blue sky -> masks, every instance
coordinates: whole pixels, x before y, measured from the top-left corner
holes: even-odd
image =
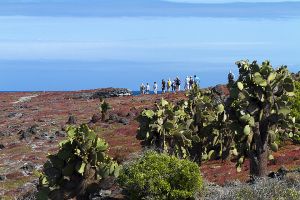
[[[257,59],[261,61],[268,58],[276,65],[287,64],[293,72],[299,70],[300,61],[298,48],[300,44],[300,2],[281,2],[275,1],[264,3],[248,3],[231,3],[234,1],[174,0],[164,1],[154,0],[16,0],[0,0],[0,90],[72,90],[105,87],[127,87],[135,90],[141,82],[152,82],[171,77],[198,74],[201,79],[202,87],[226,82],[226,73],[231,69],[236,70],[234,62],[240,59]]]

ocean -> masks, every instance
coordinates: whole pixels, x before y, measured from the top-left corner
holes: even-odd
[[[122,10],[118,10],[112,3],[105,4],[108,15],[103,15],[95,9],[89,14],[87,5],[81,12],[77,4],[61,4],[58,10],[56,4],[49,6],[44,5],[39,10],[35,9],[36,4],[27,4],[26,8],[19,6],[17,10],[2,4],[1,10],[7,10],[0,15],[0,91],[62,91],[112,87],[128,88],[132,90],[138,90],[141,83],[148,83],[152,85],[154,81],[160,83],[162,79],[173,79],[178,75],[183,81],[186,76],[197,75],[200,79],[202,88],[227,82],[227,75],[230,69],[237,75],[238,71],[235,62],[242,59],[257,60],[261,62],[267,59],[271,61],[274,67],[287,64],[291,72],[300,71],[300,58],[299,54],[300,38],[300,3],[272,3],[199,5],[195,6],[163,2],[159,4],[153,0],[151,5],[156,5],[158,9],[133,1]],[[99,1],[98,8],[104,1]],[[61,11],[71,9],[65,13]]]

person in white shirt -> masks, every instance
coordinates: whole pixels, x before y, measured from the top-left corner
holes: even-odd
[[[154,94],[157,94],[158,90],[158,86],[156,82],[155,81],[153,86]]]
[[[146,94],[149,94],[150,92],[150,87],[149,83],[147,83],[146,88]]]
[[[190,80],[189,76],[187,76],[185,80],[185,89],[186,91],[190,89],[190,84],[189,86]]]

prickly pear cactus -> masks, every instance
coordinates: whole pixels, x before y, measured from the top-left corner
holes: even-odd
[[[227,114],[225,110],[224,105],[218,102],[213,102],[210,89],[202,93],[199,88],[195,85],[191,91],[187,95],[190,100],[178,102],[176,106],[163,99],[156,106],[154,110],[144,110],[139,118],[140,126],[137,134],[137,138],[142,141],[143,146],[150,147],[154,147],[161,151],[183,158],[187,158],[188,157],[193,160],[199,162],[216,158],[223,158],[229,155],[230,151],[230,147],[232,140],[227,122]]]
[[[162,99],[160,103],[156,104],[154,110],[144,110],[140,116],[138,120],[139,120],[140,126],[137,134],[137,138],[142,141],[143,146],[151,146],[156,148],[160,151],[175,155],[179,157],[185,158],[189,156],[189,148],[192,147],[193,142],[199,142],[199,137],[191,131],[193,125],[193,121],[185,111],[188,105],[187,102],[184,101],[175,106],[171,103],[163,99]]]
[[[231,130],[227,121],[228,115],[225,109],[223,102],[216,101],[213,92],[210,90],[206,90],[202,91],[195,85],[188,94],[189,99],[188,103],[188,107],[187,111],[192,119],[195,127],[192,131],[200,137],[200,142],[195,144],[194,145],[191,151],[191,154],[194,160],[201,162],[202,161],[221,158],[224,159],[228,157],[230,153],[230,148],[232,141]]]
[[[239,76],[236,82],[230,87],[230,104],[229,108],[230,118],[234,123],[239,124],[234,131],[235,142],[239,157],[237,166],[239,171],[242,164],[244,161],[244,157],[249,155],[251,162],[251,175],[262,176],[266,175],[267,160],[268,156],[272,159],[271,151],[278,151],[278,145],[276,141],[279,136],[283,134],[294,134],[295,128],[295,121],[291,115],[290,104],[288,99],[294,95],[295,86],[286,65],[274,70],[269,61],[265,61],[260,65],[255,61],[251,63],[247,61],[240,61],[236,63],[239,69]]]
[[[68,139],[59,143],[59,150],[57,154],[51,155],[48,156],[48,160],[44,165],[43,171],[40,177],[39,190],[39,198],[43,199],[43,197],[54,199],[61,199],[75,197],[86,193],[86,191],[90,185],[99,183],[104,178],[111,176],[117,177],[119,174],[120,166],[105,154],[108,149],[108,144],[102,139],[97,137],[94,131],[90,129],[87,125],[82,125],[78,127],[69,126],[67,131],[68,135]]]

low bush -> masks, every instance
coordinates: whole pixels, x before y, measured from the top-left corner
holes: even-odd
[[[164,200],[175,200],[194,199],[194,197],[202,188],[202,179],[199,168],[197,164],[187,160],[182,160],[166,154],[160,154],[153,151],[148,151],[141,157],[136,160],[126,164],[121,172],[118,180],[121,186],[123,186],[125,193],[129,199],[141,199]]]
[[[206,196],[202,199],[206,199],[208,200],[212,199],[217,200],[234,200],[232,199],[239,200],[296,200],[300,199],[300,182],[296,182],[292,183],[287,180],[281,180],[274,178],[276,179],[259,179],[254,182],[256,183],[250,184],[237,182],[233,184],[227,185],[222,187],[215,185],[210,185],[206,186],[207,191],[206,192]]]

